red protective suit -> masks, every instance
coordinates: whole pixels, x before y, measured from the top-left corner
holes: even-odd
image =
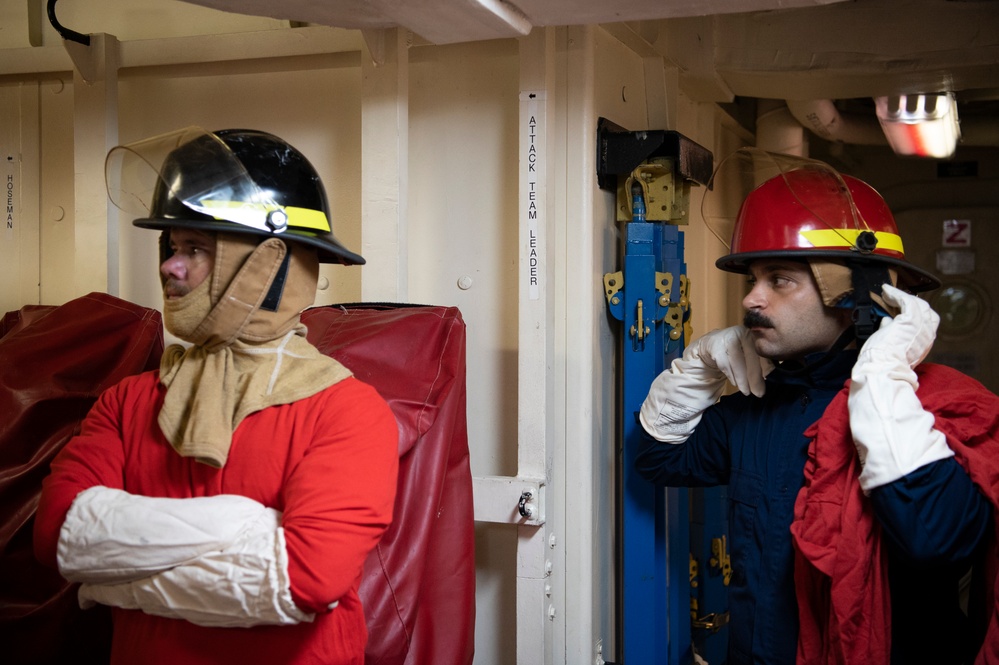
[[[839,664],[886,665],[890,658],[890,608],[886,563],[880,530],[870,503],[857,482],[859,462],[850,430],[846,388],[831,402],[822,418],[805,433],[812,439],[805,471],[805,484],[797,498],[792,533],[796,549],[795,583],[801,621],[798,654],[798,665]],[[917,394],[924,408],[935,415],[935,428],[944,434],[955,456],[982,494],[991,502],[999,529],[999,399],[972,379],[944,365],[922,364],[915,369],[920,384]],[[999,589],[995,588],[999,558],[993,531],[988,565],[990,618],[985,641],[976,661],[976,665],[999,664]]]
[[[281,511],[288,552],[292,595],[300,609],[317,613],[314,623],[248,628],[206,628],[181,620],[160,618],[139,612],[115,609],[112,662],[133,665],[142,663],[197,664],[295,663],[300,664],[363,663],[366,628],[357,590],[365,559],[391,521],[398,460],[396,422],[384,400],[369,385],[350,377],[313,396],[289,405],[271,407],[248,416],[236,429],[227,464],[219,470],[178,455],[163,437],[155,422],[164,393],[156,371],[131,377],[103,394],[85,421],[80,435],[69,443],[52,464],[52,474],[46,480],[35,523],[36,555],[43,561],[56,566],[56,546],[63,519],[77,493],[90,486],[102,485],[146,496],[180,498],[226,494],[241,494]],[[333,611],[326,609],[334,600],[340,603]]]

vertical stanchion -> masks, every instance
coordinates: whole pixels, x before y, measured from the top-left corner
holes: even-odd
[[[665,309],[658,304],[663,294],[656,289],[659,275],[668,274],[673,277],[674,288],[679,288],[680,276],[686,273],[683,257],[683,235],[676,226],[644,222],[631,222],[626,225],[626,235],[623,282],[626,286],[620,293],[624,328],[622,356],[623,375],[622,400],[623,421],[621,470],[622,490],[622,567],[624,663],[680,664],[689,661],[690,643],[688,558],[689,546],[686,490],[656,488],[635,472],[636,451],[643,436],[637,415],[653,380],[682,350],[682,339],[670,339],[671,327],[657,314]]]
[[[627,223],[623,277],[626,288],[621,291],[624,334],[622,338],[622,417],[623,421],[621,471],[621,567],[623,661],[627,663],[643,661],[656,665],[666,665],[667,610],[664,550],[657,543],[665,519],[665,494],[637,475],[635,468],[635,456],[641,433],[636,417],[650,385],[662,363],[646,312],[654,312],[655,294],[654,282],[657,262],[654,239],[656,225],[643,222]]]
[[[692,662],[690,606],[690,540],[687,489],[659,489],[638,475],[634,464],[644,435],[637,417],[654,378],[681,353],[687,337],[689,308],[683,234],[678,227],[689,220],[689,183],[705,184],[711,175],[711,153],[673,131],[627,132],[601,119],[599,134],[598,179],[602,188],[616,190],[618,221],[623,221],[624,241],[623,270],[604,275],[605,294],[611,315],[622,323],[621,352],[619,483],[619,601],[618,630],[621,665],[688,665]]]

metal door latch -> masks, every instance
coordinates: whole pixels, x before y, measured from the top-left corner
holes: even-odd
[[[534,517],[536,513],[536,507],[532,500],[534,496],[533,491],[529,490],[525,490],[521,495],[518,504],[518,510],[521,516],[530,519]]]

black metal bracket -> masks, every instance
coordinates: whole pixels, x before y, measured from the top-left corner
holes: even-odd
[[[603,117],[598,120],[597,161],[598,184],[601,189],[614,191],[618,185],[618,176],[630,174],[638,165],[655,157],[669,157],[674,160],[677,174],[683,178],[705,186],[710,180],[713,167],[713,156],[710,151],[675,131],[665,130],[628,131]]]

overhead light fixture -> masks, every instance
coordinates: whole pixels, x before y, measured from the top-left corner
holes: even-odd
[[[960,134],[957,105],[951,92],[875,97],[876,112],[883,131],[890,145],[896,154],[940,158],[948,158],[953,155]]]

